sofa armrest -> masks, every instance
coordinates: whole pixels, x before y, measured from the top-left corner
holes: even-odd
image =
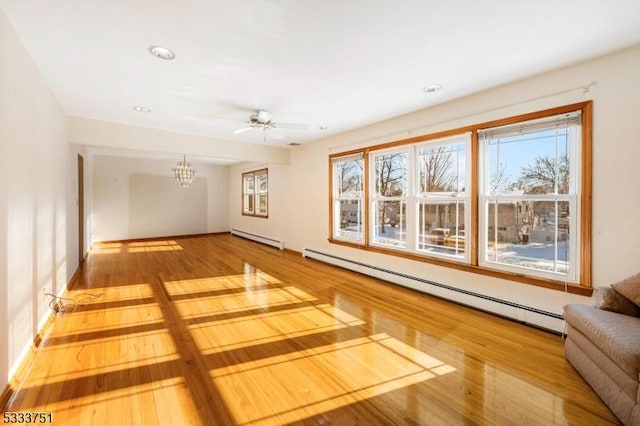
[[[596,346],[632,378],[638,378],[640,374],[640,318],[616,313],[581,304],[569,304],[564,306],[564,317],[567,322]]]

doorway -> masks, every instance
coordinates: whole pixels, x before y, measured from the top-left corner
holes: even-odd
[[[85,255],[84,244],[84,160],[82,155],[78,154],[77,159],[77,167],[78,173],[77,180],[78,184],[77,186],[78,192],[77,196],[78,202],[78,244],[79,264],[83,263]]]

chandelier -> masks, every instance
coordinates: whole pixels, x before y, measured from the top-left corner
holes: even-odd
[[[186,162],[186,155],[184,155],[182,160],[172,169],[174,177],[181,187],[188,187],[192,184],[196,171],[192,168],[191,164]]]

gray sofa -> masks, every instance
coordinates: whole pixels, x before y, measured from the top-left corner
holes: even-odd
[[[636,305],[635,301],[640,302],[640,274],[637,274],[637,298],[632,291],[632,298],[623,297],[617,290],[621,288],[615,284],[611,287],[597,289],[598,295],[596,306],[569,304],[564,307],[564,317],[567,323],[567,337],[565,343],[565,355],[567,359],[624,425],[640,425],[640,303]]]

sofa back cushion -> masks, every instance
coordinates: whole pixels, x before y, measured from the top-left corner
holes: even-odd
[[[633,316],[640,317],[640,306],[638,306],[622,295],[611,287],[599,287],[594,290],[594,298],[595,300],[594,307],[605,310]]]
[[[640,306],[640,273],[636,274],[616,283],[612,285],[612,288],[629,300],[635,304],[636,306]]]

